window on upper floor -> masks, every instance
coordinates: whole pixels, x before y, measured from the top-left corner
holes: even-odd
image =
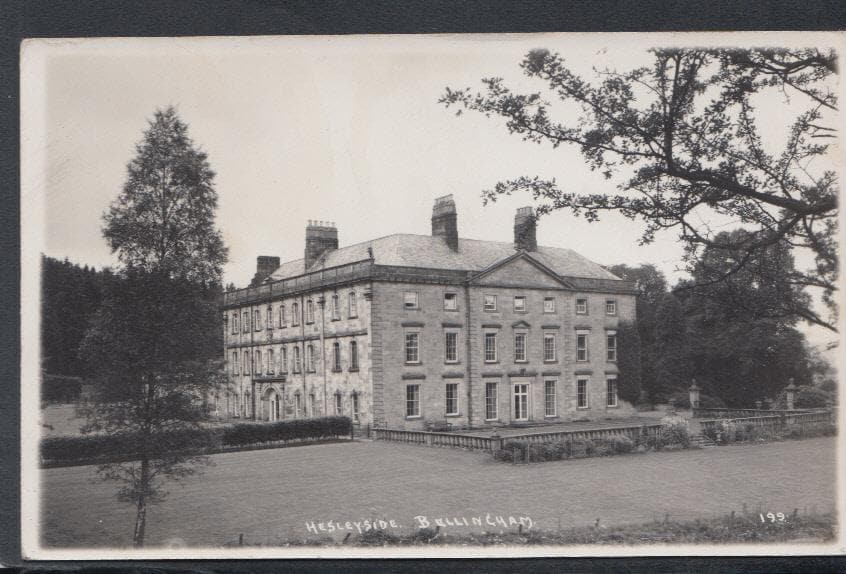
[[[293,369],[292,369],[294,373],[301,373],[301,363],[300,348],[297,344],[293,348]]]
[[[407,291],[403,293],[403,305],[405,309],[419,309],[418,292],[414,291]]]
[[[483,311],[497,311],[497,296],[493,294],[484,294],[484,304]]]
[[[256,331],[260,331],[261,329],[261,315],[260,310],[256,309],[253,314],[254,316],[254,330]]]
[[[314,303],[310,298],[306,302],[306,316],[305,321],[309,324],[314,323],[315,318],[314,309]]]
[[[526,312],[526,296],[515,296],[513,300],[513,307],[514,312]]]
[[[266,326],[267,330],[272,330],[273,328],[273,323],[272,306],[268,306],[267,308],[266,317]]]
[[[232,328],[231,333],[233,334],[237,334],[238,332],[239,327],[238,318],[238,314],[237,312],[232,314]]]
[[[300,313],[299,306],[298,302],[293,302],[291,309],[291,320],[293,326],[298,326],[300,323]]]
[[[589,359],[588,351],[589,331],[577,331],[576,336],[576,361],[585,362]]]
[[[287,322],[286,311],[286,306],[284,303],[279,306],[279,327],[282,328],[286,327]]]
[[[588,314],[588,305],[587,298],[576,298],[575,303],[575,310],[576,314]]]
[[[497,333],[493,332],[485,333],[484,345],[485,343],[484,352],[484,361],[490,363],[495,363],[497,360]]]
[[[242,314],[242,332],[245,333],[249,331],[250,315],[248,311],[244,311]]]
[[[350,341],[349,350],[350,355],[349,366],[349,371],[356,371],[359,369],[358,352],[358,347],[357,342],[353,340],[354,341]]]
[[[606,315],[617,315],[617,307],[616,300],[612,299],[608,299],[606,302]]]
[[[262,375],[262,358],[260,350],[256,350],[253,355],[254,367],[254,374],[258,375]]]
[[[554,297],[544,297],[544,313],[554,313],[556,309],[556,301]]]
[[[606,344],[607,358],[606,356],[608,362],[617,362],[617,336],[616,331],[606,331]]]
[[[243,351],[243,374],[250,374],[251,355],[249,351]]]
[[[340,320],[340,306],[339,295],[336,293],[332,295],[331,302],[331,315],[333,320]]]
[[[527,362],[527,333],[516,333],[514,341],[514,358],[515,362]]]
[[[544,362],[554,362],[557,360],[556,337],[556,333],[545,333],[543,337],[543,358]]]
[[[459,359],[458,348],[458,332],[454,331],[447,331],[445,334],[445,362],[450,363],[457,363]]]
[[[282,346],[280,349],[280,373],[287,373],[288,369],[288,359],[287,346]]]
[[[453,311],[457,310],[457,305],[458,297],[456,293],[444,293],[444,310]]]
[[[341,372],[341,355],[340,342],[336,341],[332,345],[332,368],[333,372]]]
[[[419,333],[415,332],[407,332],[405,335],[405,362],[408,363],[415,364],[420,362],[419,347]]]
[[[233,351],[232,356],[232,375],[236,375],[240,374],[239,363],[239,354],[237,351]]]
[[[357,317],[357,305],[356,294],[353,290],[348,295],[348,315],[351,319]]]
[[[267,371],[266,369],[267,374],[274,374],[275,370],[274,359],[274,353],[273,349],[268,349],[267,354],[266,352],[267,358]]]
[[[315,349],[313,344],[309,343],[306,350],[306,368],[308,372],[315,372]]]

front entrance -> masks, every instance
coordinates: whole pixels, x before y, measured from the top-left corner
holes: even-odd
[[[529,421],[529,383],[513,383],[512,420],[517,421]]]
[[[282,409],[281,398],[278,392],[274,390],[268,394],[268,421],[279,421],[282,417]]]

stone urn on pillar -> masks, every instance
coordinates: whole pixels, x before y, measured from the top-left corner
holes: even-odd
[[[785,389],[786,398],[787,410],[794,410],[794,404],[796,388],[797,388],[794,383],[794,379],[790,377],[788,386]]]
[[[691,409],[695,409],[700,407],[700,388],[696,383],[695,379],[692,379],[692,383],[689,389],[689,397],[690,405]]]

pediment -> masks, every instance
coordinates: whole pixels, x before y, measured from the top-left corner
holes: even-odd
[[[517,329],[526,329],[530,328],[530,324],[524,320],[520,320],[513,323],[511,324],[512,328]]]
[[[487,286],[516,287],[547,289],[556,289],[569,288],[568,284],[526,252],[518,252],[509,257],[493,264],[469,280],[472,285]]]

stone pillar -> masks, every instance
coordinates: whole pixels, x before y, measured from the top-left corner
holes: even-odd
[[[700,404],[700,389],[697,385],[694,378],[690,387],[689,388],[689,397],[691,409],[699,408]]]
[[[786,396],[787,410],[794,410],[794,403],[796,387],[794,383],[794,379],[790,377],[788,386],[785,388]]]

